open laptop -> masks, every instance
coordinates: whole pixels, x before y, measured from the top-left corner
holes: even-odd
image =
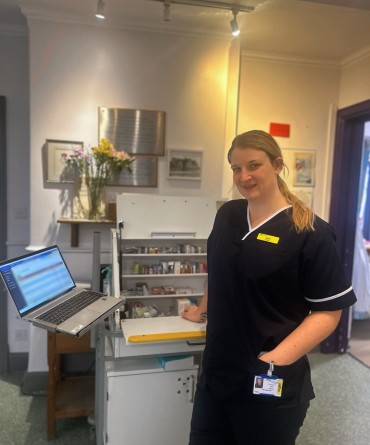
[[[58,247],[54,245],[16,258],[0,262],[0,273],[22,319],[30,321],[36,326],[55,332],[60,332],[79,337],[88,331],[96,324],[104,320],[110,313],[123,304],[123,299],[110,296],[77,287],[71,275]],[[74,306],[71,311],[70,306]]]

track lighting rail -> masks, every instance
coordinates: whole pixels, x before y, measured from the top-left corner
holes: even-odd
[[[178,4],[194,6],[207,7],[219,9],[223,9],[238,12],[252,12],[254,9],[254,7],[237,4],[233,4],[224,2],[220,2],[204,0],[170,0],[170,3],[174,4]],[[164,0],[149,0],[151,1],[155,1],[164,3]]]

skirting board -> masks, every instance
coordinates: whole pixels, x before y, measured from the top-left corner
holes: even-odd
[[[22,352],[24,353],[9,353],[8,356],[8,363],[6,372],[11,373],[21,372],[25,372],[27,368],[28,362],[28,358],[29,354],[26,352]]]
[[[6,344],[0,344],[0,374],[4,373],[8,373],[9,369],[9,361],[8,363],[9,352],[8,345]]]
[[[46,372],[25,372],[21,388],[23,394],[32,395],[46,395],[47,391],[48,373]]]

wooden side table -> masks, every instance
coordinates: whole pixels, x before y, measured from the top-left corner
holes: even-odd
[[[93,350],[90,346],[90,335],[89,333],[79,338],[72,337],[65,334],[48,332],[48,364],[49,368],[48,375],[47,406],[47,439],[51,440],[55,438],[56,428],[56,419],[63,418],[88,416],[94,413],[95,380],[94,376],[82,376],[63,377],[61,371],[61,355],[66,354],[92,352]]]

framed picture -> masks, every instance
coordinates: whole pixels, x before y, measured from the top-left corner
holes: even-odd
[[[202,151],[181,150],[173,149],[169,149],[168,152],[168,179],[196,180],[202,180]]]
[[[83,142],[79,141],[64,141],[47,139],[46,142],[47,170],[46,168],[46,181],[56,183],[70,183],[74,182],[74,169],[69,170],[63,160],[63,156],[69,154],[73,153],[74,148],[78,147],[83,148]]]
[[[310,208],[312,209],[313,207],[313,188],[302,188],[294,187],[293,189],[292,187],[292,192],[305,204]]]
[[[315,151],[308,150],[306,151],[293,151],[293,186],[310,186],[310,187],[314,186],[314,182],[315,180],[314,176],[315,170]]]

